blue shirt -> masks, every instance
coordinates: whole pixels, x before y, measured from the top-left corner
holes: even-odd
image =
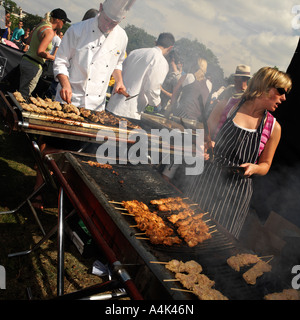
[[[15,40],[19,40],[21,36],[25,34],[25,32],[23,28],[19,29],[20,28],[15,28],[12,36],[11,41]]]

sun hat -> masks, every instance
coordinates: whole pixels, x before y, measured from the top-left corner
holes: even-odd
[[[249,66],[243,64],[236,66],[236,71],[234,75],[234,76],[247,77],[251,78],[251,73],[250,75],[251,69]]]

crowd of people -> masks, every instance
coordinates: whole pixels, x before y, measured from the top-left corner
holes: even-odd
[[[206,158],[203,174],[186,179],[184,192],[205,210],[210,212],[213,218],[231,233],[238,238],[247,215],[252,194],[252,185],[251,178],[255,175],[265,175],[269,171],[281,134],[281,127],[271,113],[276,110],[285,99],[292,86],[290,77],[285,73],[270,67],[265,67],[255,71],[252,76],[250,66],[243,64],[237,65],[234,75],[234,83],[213,91],[213,84],[207,75],[208,60],[198,54],[188,71],[183,69],[182,59],[174,49],[176,40],[171,33],[163,32],[159,35],[153,48],[143,48],[132,51],[127,55],[128,36],[120,24],[135,1],[131,0],[106,0],[100,4],[99,10],[91,9],[84,16],[81,22],[75,23],[67,30],[62,39],[52,46],[64,23],[70,21],[63,9],[54,9],[30,34],[30,30],[24,31],[22,21],[11,36],[11,40],[29,44],[29,48],[24,55],[21,64],[20,92],[25,95],[30,95],[36,86],[41,75],[43,65],[48,61],[52,61],[53,85],[50,96],[63,103],[71,103],[76,106],[98,111],[106,110],[117,115],[133,119],[141,119],[142,112],[157,112],[159,116],[185,118],[207,124]],[[172,172],[170,167],[162,173],[170,180],[176,175],[177,166]],[[112,76],[114,80],[114,87],[108,102],[107,93]],[[9,37],[9,23],[5,35]],[[240,169],[231,171],[227,168]]]

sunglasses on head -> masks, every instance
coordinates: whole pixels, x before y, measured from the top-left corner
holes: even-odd
[[[280,95],[288,94],[287,93],[287,91],[283,88],[276,88],[276,89]]]

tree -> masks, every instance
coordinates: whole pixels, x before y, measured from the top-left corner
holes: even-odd
[[[141,48],[146,48],[155,46],[155,44],[156,38],[153,36],[144,31],[143,29],[135,27],[134,25],[128,25],[124,28],[128,36],[129,42],[128,40],[127,52],[128,54],[133,50]]]

